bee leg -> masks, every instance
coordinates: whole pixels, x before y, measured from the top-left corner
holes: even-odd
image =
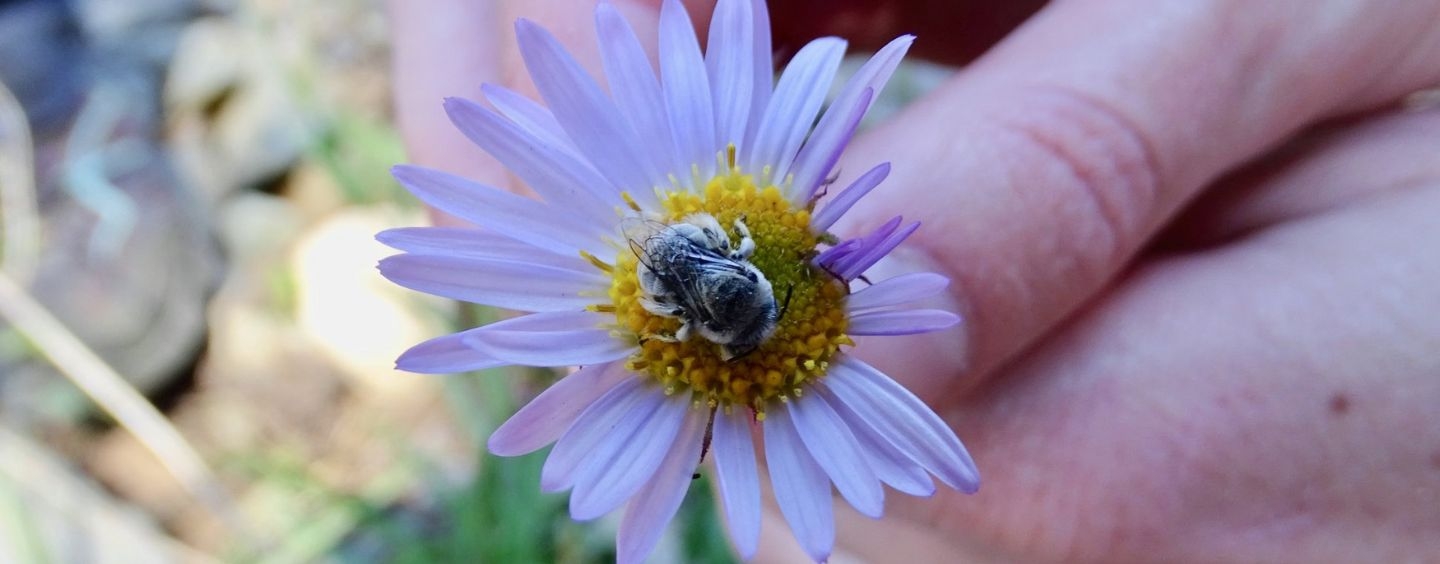
[[[721,359],[728,362],[742,358],[755,351],[759,347],[753,345],[738,347],[733,347],[729,345],[721,345],[720,349],[721,355]]]
[[[692,332],[690,323],[684,322],[674,336],[674,339],[679,342],[684,342],[690,339]]]
[[[677,336],[658,333],[654,334],[646,335],[645,338],[661,342],[671,343],[680,342],[681,340]]]
[[[683,316],[684,310],[671,304],[667,304],[649,297],[642,297],[639,301],[642,308],[648,312],[655,315],[674,318]]]
[[[734,227],[741,237],[741,240],[738,249],[731,253],[730,258],[738,260],[745,260],[751,257],[755,250],[756,245],[749,231],[742,218],[737,218],[734,223]]]

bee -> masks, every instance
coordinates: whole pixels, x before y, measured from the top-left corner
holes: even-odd
[[[720,346],[721,358],[728,361],[752,352],[775,332],[781,313],[771,284],[760,270],[749,261],[757,247],[742,217],[732,224],[740,242],[732,248],[731,237],[709,213],[694,213],[671,225],[648,222],[650,232],[641,239],[631,238],[630,245],[638,257],[637,274],[642,291],[641,306],[650,313],[680,320],[681,325],[674,335],[655,337],[673,341],[687,341],[697,335]]]

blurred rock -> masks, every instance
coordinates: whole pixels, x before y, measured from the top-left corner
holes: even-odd
[[[172,55],[181,29],[186,22],[198,14],[200,7],[197,0],[70,0],[70,4],[80,27],[90,41],[93,49],[101,52],[108,66],[113,66],[117,60],[149,66],[162,66]]]
[[[218,258],[202,211],[195,206],[153,137],[154,118],[144,110],[154,105],[144,88],[126,88],[111,81],[98,84],[74,124],[49,152],[60,157],[37,170],[43,238],[39,243],[40,264],[31,288],[36,298],[76,335],[143,393],[157,392],[187,371],[205,338],[205,303],[217,280]],[[19,420],[51,420],[57,413],[42,413],[23,390],[51,389],[64,380],[38,354],[23,358],[0,359],[0,404]]]
[[[115,41],[133,38],[140,31],[184,22],[198,13],[200,6],[196,0],[128,0],[121,2],[110,0],[69,0],[83,30],[91,37],[104,41]]]
[[[69,199],[56,201],[46,212],[46,246],[35,288],[36,297],[140,391],[155,391],[193,359],[205,332],[204,305],[215,284],[218,266],[215,248],[196,212],[176,197],[177,183],[162,159],[156,155],[139,170],[114,178],[114,195],[133,204],[134,217],[116,232],[98,240],[94,237],[98,228],[94,210]]]
[[[26,110],[34,127],[43,132],[59,126],[62,121],[67,120],[79,103],[87,80],[83,65],[78,64],[84,57],[83,44],[63,3],[58,1],[29,0],[0,4],[0,54],[0,78],[14,93]]]
[[[287,199],[260,193],[249,192],[238,194],[222,203],[217,210],[216,229],[225,248],[231,259],[238,262],[274,262],[285,254],[304,226],[298,208]]]
[[[164,98],[170,122],[172,144],[187,176],[196,180],[208,202],[215,202],[239,189],[262,185],[280,179],[302,154],[320,127],[318,117],[310,114],[296,101],[282,67],[278,67],[270,46],[251,28],[227,19],[209,18],[196,21],[185,30],[167,76]]]
[[[0,502],[0,511],[16,510],[15,517],[24,521],[18,524],[34,532],[34,538],[11,535],[25,529],[0,527],[0,562],[46,561],[61,564],[75,563],[104,564],[194,562],[197,557],[163,534],[155,524],[142,513],[115,500],[42,447],[21,436],[0,427]],[[28,545],[36,540],[40,546]]]
[[[320,221],[324,218],[338,211],[347,205],[345,194],[334,177],[324,167],[312,160],[307,160],[296,166],[292,171],[284,188],[285,199],[292,203],[307,223]]]

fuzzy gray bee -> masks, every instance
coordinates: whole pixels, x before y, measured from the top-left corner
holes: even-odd
[[[638,258],[637,275],[644,294],[641,306],[653,314],[681,320],[682,325],[675,335],[657,338],[687,341],[695,334],[721,346],[722,359],[730,360],[751,352],[774,333],[780,314],[771,284],[749,260],[755,250],[755,243],[742,219],[737,219],[733,226],[740,238],[738,246],[732,250],[730,236],[709,213],[695,213],[672,225],[647,223],[649,233],[638,239],[632,236],[629,241]]]

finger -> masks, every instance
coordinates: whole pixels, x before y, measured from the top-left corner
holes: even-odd
[[[964,369],[983,375],[1040,336],[1102,288],[1169,217],[1209,181],[1311,121],[1380,104],[1440,80],[1440,36],[1429,23],[1440,17],[1440,2],[1411,2],[1374,10],[1347,2],[1290,1],[1260,3],[1069,2],[1053,4],[982,59],[899,116],[856,142],[849,154],[863,160],[881,155],[893,161],[891,177],[840,230],[871,227],[900,212],[926,223],[909,245],[933,258],[954,279],[953,292],[963,305],[966,363],[934,362],[936,343],[916,340],[881,350],[860,351],[921,390],[972,386],[979,378],[957,381],[941,377]],[[842,167],[844,171],[865,170],[859,163]]]
[[[1440,255],[1432,249],[1440,234],[1433,210],[1440,206],[1440,172],[1430,159],[1416,159],[1387,133],[1429,131],[1412,141],[1433,153],[1440,137],[1428,114],[1409,114],[1331,131],[1326,141],[1295,152],[1254,190],[1268,194],[1300,189],[1292,179],[1308,178],[1308,190],[1321,194],[1365,194],[1367,199],[1298,216],[1245,231],[1221,247],[1151,260],[1118,288],[1004,372],[1003,379],[951,410],[956,424],[989,478],[980,495],[899,502],[891,516],[963,532],[943,534],[950,550],[963,553],[989,540],[1032,558],[1125,560],[1125,552],[1144,560],[1305,560],[1308,553],[1326,560],[1366,559],[1328,551],[1368,534],[1364,546],[1416,546],[1419,541],[1386,531],[1424,531],[1440,525],[1430,510],[1440,495],[1440,425],[1432,406],[1439,401],[1440,299],[1431,289],[1440,283]],[[1385,175],[1337,169],[1333,175],[1312,175],[1338,155],[1370,155]],[[855,551],[884,550],[885,538],[840,535],[868,542]]]
[[[599,51],[596,47],[594,0],[540,0],[525,2],[458,0],[390,0],[397,121],[413,163],[444,170],[498,186],[511,186],[507,171],[500,163],[468,141],[452,126],[441,105],[446,96],[480,100],[482,83],[500,84],[538,99],[517,47],[513,25],[518,18],[529,18],[547,29],[603,84]],[[646,48],[654,52],[660,0],[616,0],[611,2],[625,16]],[[693,14],[709,14],[714,1],[686,1]],[[709,18],[695,18],[702,26]]]
[[[467,0],[389,0],[388,7],[391,28],[393,72],[396,120],[412,162],[491,182],[503,177],[503,169],[499,163],[474,147],[448,120],[441,105],[444,98],[451,96],[479,98],[481,81],[500,76],[505,38],[513,37],[496,2]]]
[[[1193,205],[1161,236],[1161,250],[1191,249],[1218,244],[1271,225],[1322,213],[1391,191],[1408,189],[1440,176],[1440,158],[1436,157],[1440,141],[1440,107],[1392,110],[1355,122],[1333,125],[1290,142],[1268,158],[1248,166],[1218,183],[1202,200]]]

